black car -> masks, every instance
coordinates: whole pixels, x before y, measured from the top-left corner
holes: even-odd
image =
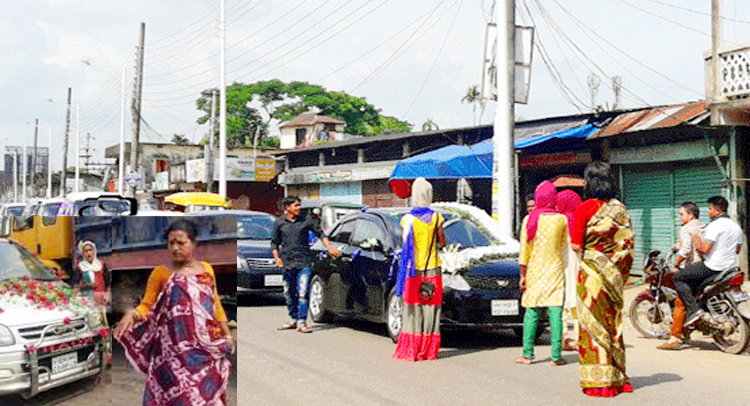
[[[252,211],[231,210],[216,213],[237,215],[237,263],[238,283],[237,290],[238,294],[253,292],[267,293],[283,291],[282,270],[277,267],[271,249],[271,241],[274,223],[277,218],[267,213]]]
[[[342,256],[331,258],[321,243],[316,243],[313,247],[318,259],[314,265],[310,291],[310,313],[314,322],[330,322],[334,315],[386,323],[389,336],[395,341],[401,329],[401,298],[395,296],[394,289],[401,246],[401,217],[408,212],[408,208],[381,208],[366,210],[346,216],[328,233],[331,243],[342,251]],[[516,258],[483,261],[458,272],[456,276],[443,275],[444,292],[441,325],[448,327],[455,326],[501,328],[511,328],[518,332],[522,331],[523,313],[520,305],[521,293],[519,287],[520,269]],[[459,249],[494,246],[499,243],[476,220],[452,211],[439,209],[445,219],[444,228],[448,246],[459,245]]]

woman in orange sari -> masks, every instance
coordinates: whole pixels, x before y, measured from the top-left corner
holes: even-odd
[[[126,356],[135,369],[147,376],[143,398],[143,406],[183,405],[188,406],[225,406],[231,366],[228,356],[236,350],[225,313],[218,299],[215,276],[210,264],[200,261],[194,257],[197,229],[193,223],[181,219],[170,225],[165,233],[171,258],[171,264],[160,265],[151,272],[141,305],[128,312],[118,324],[114,334],[125,350]]]
[[[576,208],[571,240],[574,250],[582,252],[577,285],[578,302],[577,311],[580,328],[578,345],[580,370],[580,383],[584,393],[589,396],[600,397],[612,397],[622,392],[633,392],[625,368],[625,350],[622,321],[623,291],[633,260],[634,241],[630,216],[621,202],[616,199],[618,193],[617,184],[609,165],[603,162],[592,162],[585,170],[585,194],[588,199]]]

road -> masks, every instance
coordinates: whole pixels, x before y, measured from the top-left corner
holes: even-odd
[[[544,334],[536,348],[537,362],[529,366],[515,364],[514,359],[521,354],[520,344],[512,332],[443,331],[443,344],[437,361],[413,363],[391,359],[395,346],[378,324],[350,321],[329,325],[312,325],[314,333],[305,335],[292,331],[276,331],[276,327],[287,319],[285,308],[279,296],[245,298],[239,311],[239,376],[238,401],[244,405],[465,405],[580,405],[601,404],[602,400],[584,397],[578,385],[578,357],[576,352],[563,352],[568,365],[553,367],[550,363],[549,334]],[[744,391],[750,375],[750,354],[732,355],[721,353],[706,337],[693,333],[694,347],[677,352],[662,351],[655,348],[661,341],[641,337],[626,318],[627,372],[636,391],[607,400],[607,404],[672,405],[717,404],[748,404]],[[627,289],[625,297],[627,305],[643,287]]]

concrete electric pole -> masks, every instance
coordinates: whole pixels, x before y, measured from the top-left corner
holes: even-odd
[[[145,23],[142,22],[141,25],[139,45],[137,49],[136,70],[136,75],[135,82],[132,105],[133,129],[133,134],[131,146],[130,165],[132,171],[139,171],[138,164],[139,156],[138,152],[139,146],[139,136],[141,117],[141,102],[143,75],[144,52],[145,42]],[[119,177],[124,177],[124,174],[120,174]]]
[[[497,87],[497,103],[493,131],[493,144],[494,148],[493,159],[492,212],[493,216],[498,222],[502,232],[508,235],[513,235],[515,201],[514,174],[514,114],[515,92],[514,86],[515,74],[515,5],[513,0],[499,1],[496,7],[497,35],[497,51],[496,55],[497,66],[495,70]]]

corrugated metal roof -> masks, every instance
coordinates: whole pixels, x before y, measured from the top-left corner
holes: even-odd
[[[280,127],[289,127],[310,126],[319,123],[346,124],[344,121],[336,119],[332,117],[322,115],[312,112],[306,112],[308,113],[303,113],[295,117],[281,125]]]
[[[672,127],[684,124],[695,124],[703,120],[710,114],[706,107],[706,102],[702,100],[700,101],[677,105],[660,107],[638,111],[625,113],[618,116],[609,124],[601,130],[591,135],[588,139],[610,136],[625,133],[629,133],[647,130]]]

